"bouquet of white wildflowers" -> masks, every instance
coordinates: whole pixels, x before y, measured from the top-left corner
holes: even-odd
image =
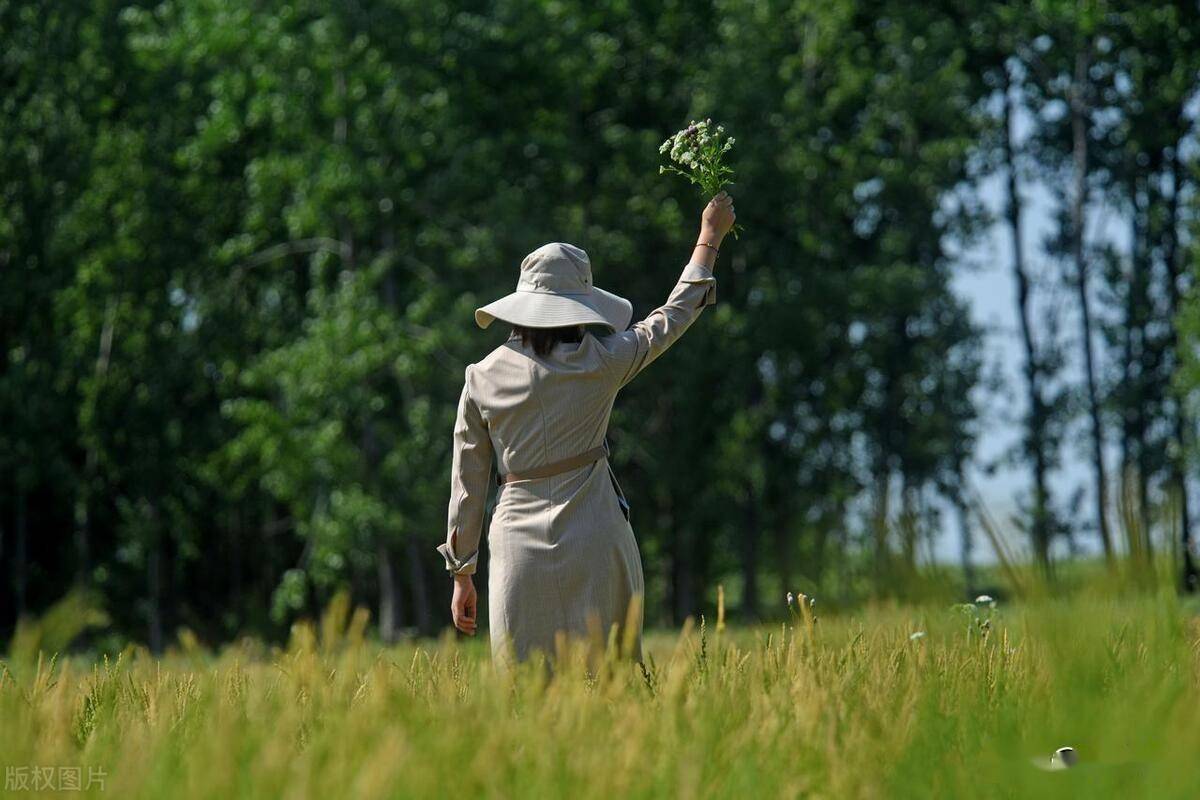
[[[659,174],[673,172],[683,176],[699,187],[704,199],[708,200],[727,186],[732,185],[733,171],[725,162],[725,157],[737,140],[727,137],[723,125],[713,125],[711,118],[700,121],[692,121],[689,126],[670,137],[660,147],[660,153],[669,157],[669,163],[660,166]],[[735,238],[741,226],[735,225],[733,231]]]

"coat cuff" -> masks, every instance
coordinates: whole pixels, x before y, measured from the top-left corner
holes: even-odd
[[[453,552],[448,543],[443,543],[437,546],[437,551],[443,555],[446,565],[446,570],[454,574],[465,575],[470,575],[475,573],[478,554],[478,549],[465,560],[459,560]]]
[[[689,262],[685,267],[678,282],[694,285],[706,285],[707,289],[704,296],[696,307],[701,308],[715,303],[715,278],[711,269],[695,262]]]
[[[701,264],[694,262],[689,262],[685,267],[680,277],[680,282],[691,283],[715,283],[715,278],[711,269]]]

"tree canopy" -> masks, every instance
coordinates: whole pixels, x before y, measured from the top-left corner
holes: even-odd
[[[80,584],[102,594],[118,631],[160,647],[183,625],[214,641],[248,630],[275,636],[344,585],[377,610],[383,636],[438,630],[446,586],[434,546],[444,535],[452,416],[465,365],[479,359],[508,332],[474,328],[473,308],[511,289],[521,257],[545,241],[570,241],[589,251],[599,282],[631,298],[639,317],[660,303],[686,259],[703,199],[659,171],[658,143],[691,118],[711,116],[737,135],[735,197],[747,230],[718,264],[719,302],[681,343],[618,400],[610,436],[647,568],[649,621],[672,621],[703,610],[723,582],[747,618],[788,588],[888,591],[965,494],[964,474],[978,437],[983,335],[951,285],[956,251],[999,221],[981,199],[980,183],[1003,169],[1003,92],[1019,94],[1038,122],[1018,157],[1055,175],[1072,170],[1072,142],[1057,108],[1086,41],[1088,202],[1130,203],[1134,253],[1088,252],[1113,313],[1102,315],[1101,409],[1142,481],[1186,483],[1160,442],[1184,444],[1191,423],[1170,387],[1195,388],[1176,374],[1174,314],[1187,300],[1196,159],[1179,145],[1192,134],[1198,53],[1194,12],[1185,4],[1148,4],[1128,13],[1097,4],[1016,4],[711,0],[697,3],[319,0],[42,3],[0,0],[0,177],[0,567],[11,580],[0,601],[2,627]],[[1058,446],[1037,425],[1026,455]]]

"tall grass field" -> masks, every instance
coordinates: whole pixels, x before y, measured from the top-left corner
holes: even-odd
[[[0,753],[8,796],[223,798],[550,797],[593,798],[1200,797],[1200,622],[1171,592],[1140,592],[1037,599],[1019,604],[887,605],[816,619],[801,599],[784,624],[742,629],[715,619],[647,637],[645,669],[616,657],[616,645],[564,647],[552,677],[535,665],[499,672],[487,656],[486,641],[441,640],[386,648],[365,638],[366,616],[338,602],[315,624],[297,624],[285,649],[247,641],[210,654],[186,635],[161,659],[136,649],[98,660],[12,652],[0,674]],[[1050,754],[1064,745],[1076,749],[1077,764],[1056,770]]]

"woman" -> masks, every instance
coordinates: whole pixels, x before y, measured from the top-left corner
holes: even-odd
[[[666,303],[629,328],[632,309],[630,302],[593,286],[589,258],[583,250],[563,243],[546,244],[523,259],[516,292],[474,311],[476,322],[483,329],[497,319],[515,326],[508,340],[481,361],[467,366],[455,424],[447,541],[438,547],[455,579],[451,607],[455,627],[468,635],[476,632],[476,592],[473,582],[493,459],[498,463],[499,494],[488,532],[491,649],[495,657],[525,659],[538,649],[551,657],[559,631],[576,637],[630,623],[621,640],[632,642],[632,657],[641,660],[643,571],[625,500],[607,461],[606,431],[616,393],[669,347],[715,299],[714,265],[723,239],[735,221],[732,198],[722,191],[704,208],[697,243]],[[598,337],[582,328],[598,324],[612,330]]]

